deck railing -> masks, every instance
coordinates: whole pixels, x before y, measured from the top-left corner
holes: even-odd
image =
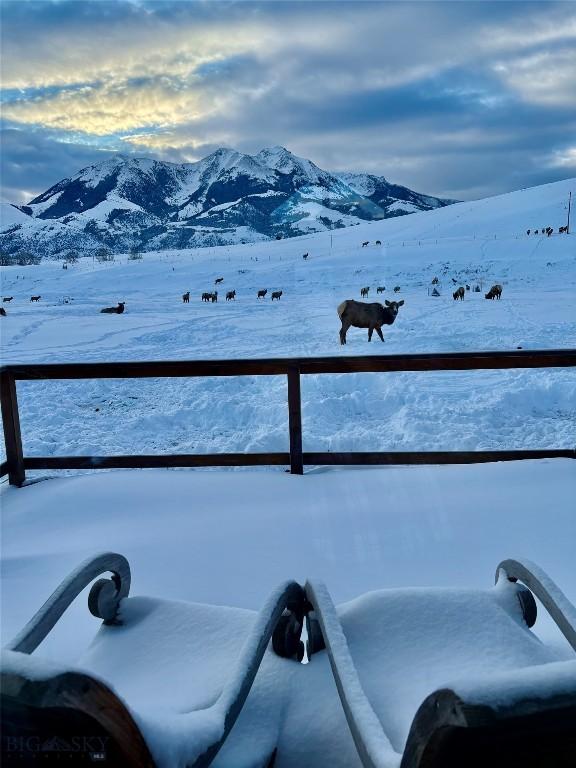
[[[133,468],[282,465],[289,466],[292,473],[302,474],[304,465],[459,464],[537,458],[576,457],[575,448],[521,450],[465,451],[303,452],[300,381],[301,375],[334,374],[372,372],[376,373],[570,367],[576,366],[576,349],[384,355],[348,357],[271,358],[265,359],[43,364],[6,365],[0,368],[2,416],[7,460],[0,465],[0,476],[8,475],[10,484],[20,486],[24,482],[26,470]],[[17,396],[16,381],[76,379],[254,376],[283,375],[287,376],[289,444],[289,452],[146,455],[26,457],[23,452]]]

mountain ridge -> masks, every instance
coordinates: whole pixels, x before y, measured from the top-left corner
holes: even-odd
[[[294,236],[438,208],[456,202],[418,193],[373,174],[331,173],[279,146],[263,148],[253,156],[223,146],[199,161],[182,164],[119,154],[81,169],[74,175],[61,180],[25,205],[12,206],[27,218],[8,212],[4,217],[10,222],[0,230],[0,247],[8,254],[26,250],[38,255],[55,256],[72,249],[90,253],[103,247],[115,252],[210,246]]]

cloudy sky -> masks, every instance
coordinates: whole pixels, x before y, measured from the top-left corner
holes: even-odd
[[[460,199],[472,199],[576,175],[576,2],[435,2],[289,1],[209,0],[152,1],[144,0],[2,0],[2,200],[24,203],[62,178],[117,151],[179,162],[198,160],[221,145],[252,153],[277,143],[329,170],[369,171],[422,192]]]

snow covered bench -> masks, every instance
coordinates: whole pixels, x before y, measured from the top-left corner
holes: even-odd
[[[130,575],[125,558],[107,554],[79,567],[2,654],[3,753],[26,765],[41,756],[44,762],[74,748],[107,765],[259,767],[282,766],[370,766],[388,768],[479,766],[569,766],[576,740],[576,663],[541,643],[528,627],[536,617],[532,594],[508,578],[528,580],[576,649],[576,612],[559,590],[539,571],[504,562],[495,588],[484,590],[452,589],[394,589],[369,593],[335,609],[323,584],[287,582],[272,594],[261,612],[140,597],[127,597]],[[113,579],[96,581],[88,598],[91,611],[105,620],[87,651],[70,666],[59,667],[31,654],[76,594],[104,568],[113,571]],[[301,665],[301,629],[306,615],[310,663]]]

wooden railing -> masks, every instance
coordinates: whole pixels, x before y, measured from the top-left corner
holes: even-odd
[[[372,372],[377,373],[469,370],[570,367],[576,366],[576,349],[553,350],[388,355],[380,356],[220,360],[8,365],[1,368],[1,401],[6,457],[0,468],[1,476],[8,474],[10,484],[19,486],[24,482],[26,470],[57,469],[149,468],[225,466],[288,465],[292,473],[302,474],[304,465],[419,464],[470,463],[537,458],[576,457],[574,448],[525,450],[400,452],[302,452],[302,436],[300,375]],[[81,379],[249,376],[287,375],[288,400],[289,452],[147,455],[24,457],[21,437],[16,382],[58,379]]]

